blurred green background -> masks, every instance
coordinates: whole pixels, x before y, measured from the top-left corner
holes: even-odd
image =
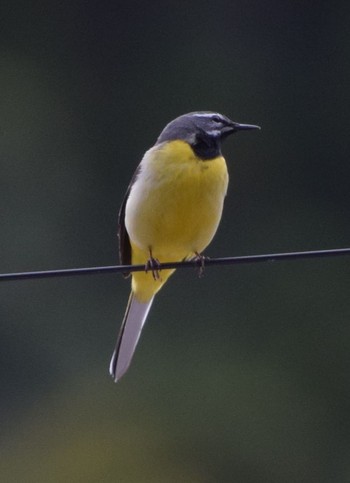
[[[117,264],[117,212],[133,172],[146,149],[151,146],[166,123],[178,115],[195,110],[217,110],[240,122],[260,124],[263,131],[238,135],[225,142],[224,153],[229,163],[231,181],[221,227],[207,255],[227,256],[350,246],[349,205],[350,18],[348,2],[239,1],[69,2],[14,1],[1,3],[0,125],[1,273]],[[207,269],[202,280],[193,271],[178,271],[156,300],[130,371],[117,386],[108,375],[108,365],[129,293],[129,282],[116,275],[2,283],[0,292],[1,334],[1,423],[0,480],[4,482],[201,482],[277,483],[350,482],[350,259],[329,259]]]

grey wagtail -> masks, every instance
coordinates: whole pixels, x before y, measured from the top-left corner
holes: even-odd
[[[159,272],[162,262],[179,261],[187,260],[202,254],[213,238],[220,222],[225,197],[228,185],[228,174],[225,160],[221,153],[221,142],[231,134],[244,130],[260,129],[259,126],[233,122],[224,115],[214,112],[193,112],[179,117],[169,123],[160,134],[154,146],[146,152],[131,181],[119,213],[119,246],[120,260],[122,264],[145,264],[145,272],[132,272],[131,293],[110,365],[110,374],[116,382],[124,375],[129,366],[155,295],[175,270],[170,268]]]

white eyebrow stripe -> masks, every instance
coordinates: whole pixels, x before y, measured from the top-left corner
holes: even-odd
[[[197,113],[196,112],[195,117],[205,117],[210,118],[214,115],[216,115],[220,117],[220,118],[222,117],[219,113],[211,112],[209,113]]]

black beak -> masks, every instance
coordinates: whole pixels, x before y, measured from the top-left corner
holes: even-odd
[[[232,125],[233,132],[239,131],[242,130],[248,130],[259,129],[260,131],[261,127],[260,126],[247,124],[241,124],[233,122]]]
[[[247,124],[242,124],[231,121],[230,124],[228,124],[222,128],[222,138],[224,138],[234,133],[242,130],[246,130],[261,129],[260,126]]]

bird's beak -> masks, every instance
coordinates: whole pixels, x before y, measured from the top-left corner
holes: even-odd
[[[260,126],[247,124],[242,124],[231,121],[230,124],[228,124],[222,128],[221,132],[222,134],[222,138],[224,138],[234,133],[242,130],[246,130],[261,129]]]
[[[261,129],[261,127],[257,125],[243,124],[242,124],[234,122],[232,124],[232,128],[233,132],[234,132],[242,130],[246,130]]]

